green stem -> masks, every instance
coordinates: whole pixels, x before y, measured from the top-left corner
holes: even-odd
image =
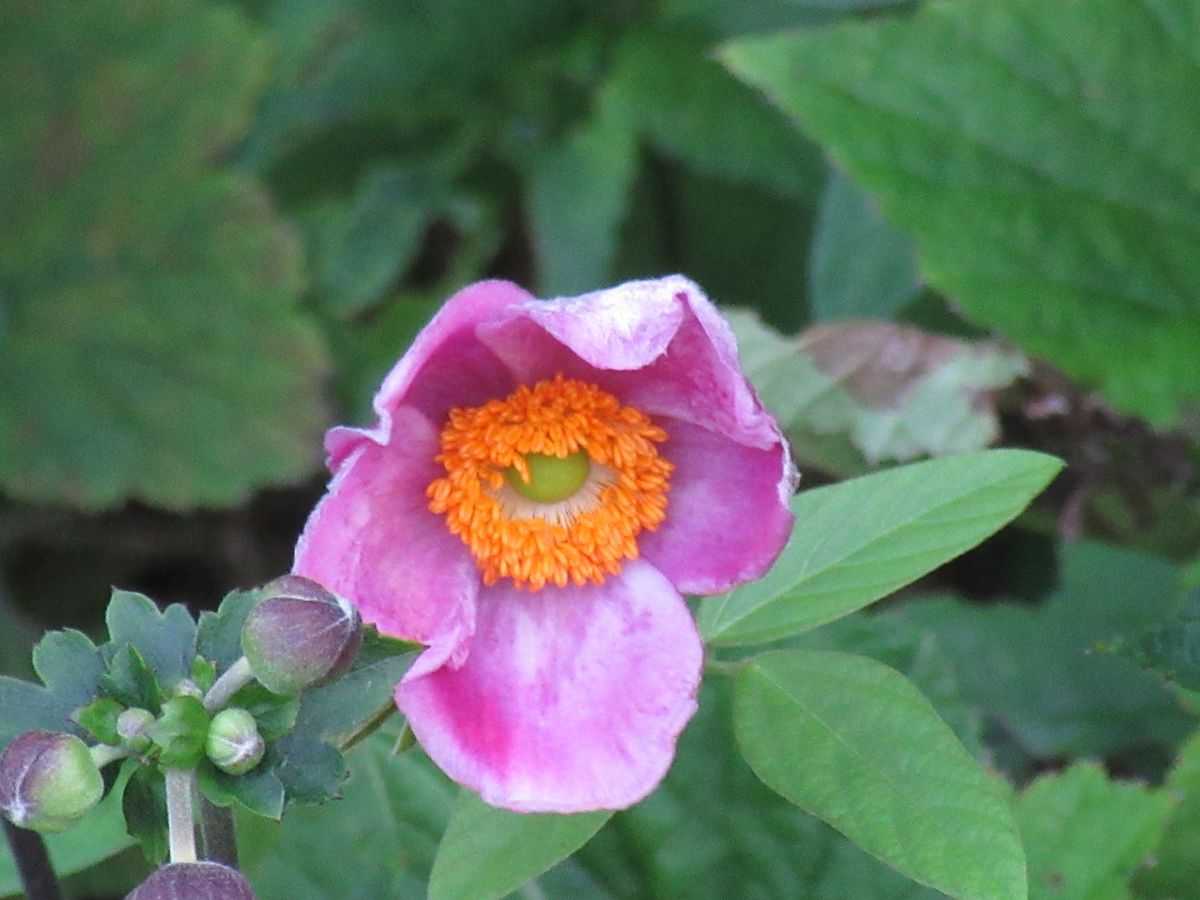
[[[705,659],[704,667],[707,671],[716,674],[731,676],[736,675],[744,665],[744,661],[740,660],[734,661],[729,661],[721,660],[711,657]]]
[[[390,700],[356,729],[341,734],[335,742],[338,750],[344,753],[378,730],[391,716],[398,713],[395,704]]]
[[[234,663],[219,677],[206,694],[203,701],[205,707],[210,713],[222,709],[239,690],[254,679],[248,660],[243,656]]]
[[[173,768],[166,768],[165,774],[169,837],[170,863],[192,863],[197,861],[193,812],[193,791],[195,779],[194,770]]]
[[[131,753],[128,747],[117,745],[98,744],[89,748],[90,754],[97,767],[101,769],[110,763],[124,758]]]

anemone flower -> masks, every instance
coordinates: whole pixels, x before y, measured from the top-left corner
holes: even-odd
[[[699,289],[682,277],[626,284],[577,297],[540,301],[510,282],[488,281],[469,286],[451,298],[386,377],[373,402],[378,421],[369,429],[334,428],[325,441],[334,478],[298,542],[294,570],[349,599],[380,632],[426,645],[396,691],[396,701],[424,750],[448,775],[494,805],[522,812],[572,812],[629,807],[654,789],[669,768],[678,735],[695,710],[704,648],[683,595],[721,593],[764,574],[785,544],[793,522],[787,506],[796,478],[784,439],[741,372],[732,331]]]

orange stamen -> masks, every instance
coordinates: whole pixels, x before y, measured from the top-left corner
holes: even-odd
[[[616,398],[592,384],[559,376],[519,388],[508,397],[476,407],[452,409],[441,435],[441,451],[436,458],[448,473],[428,485],[429,509],[445,516],[448,529],[464,541],[479,565],[485,585],[506,576],[518,587],[537,592],[546,585],[600,583],[620,571],[623,560],[638,558],[637,534],[655,530],[664,519],[672,464],[659,456],[656,445],[666,440],[668,434],[637,409],[622,407]],[[528,478],[525,454],[535,453],[562,458],[584,450],[592,462],[592,475],[573,499],[541,507],[525,500],[518,508],[506,501],[504,472],[511,467]]]

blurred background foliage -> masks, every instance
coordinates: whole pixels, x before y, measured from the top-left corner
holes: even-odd
[[[808,486],[908,460],[1000,444],[1046,449],[1069,464],[1042,502],[1013,526],[877,612],[819,632],[819,645],[864,651],[910,675],[974,753],[1011,779],[1037,897],[1200,897],[1200,761],[1188,675],[1200,654],[1194,619],[1176,619],[1165,638],[1140,638],[1200,583],[1200,108],[1190,100],[1200,57],[1200,6],[1193,0],[964,0],[926,4],[880,0],[104,0],[0,0],[0,665],[25,675],[32,641],[48,626],[96,631],[112,584],[199,609],[288,569],[293,539],[323,488],[320,435],[333,422],[367,422],[376,383],[449,293],[479,277],[507,277],[546,297],[681,270],[731,312],[749,374],[787,429]],[[713,685],[665,786],[539,882],[550,896],[906,897],[924,892],[758,785],[732,748],[723,685]],[[248,868],[265,898],[420,896],[454,792],[417,754],[388,762],[386,744],[360,749],[345,802],[244,830]],[[111,815],[61,848],[76,896],[121,895],[141,865],[130,852],[93,867],[120,842]],[[355,871],[313,864],[336,849]]]

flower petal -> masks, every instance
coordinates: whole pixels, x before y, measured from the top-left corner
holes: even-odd
[[[722,593],[743,582],[761,577],[775,561],[792,531],[793,519],[788,503],[795,478],[788,455],[775,448],[762,449],[741,444],[699,426],[677,421],[662,421],[669,437],[661,452],[674,466],[666,518],[656,531],[639,536],[640,554],[668,577],[680,592],[692,594]]]
[[[451,778],[479,792],[487,803],[519,811],[574,812],[626,808],[653,790],[669,768],[677,736],[695,710],[703,648],[685,602],[661,573],[645,562],[635,560],[603,585],[527,592],[503,583],[481,590],[477,627],[469,654],[460,668],[449,665],[424,675],[408,675],[397,691],[397,702],[427,753]]]
[[[655,280],[634,282],[579,297],[510,306],[479,328],[479,336],[521,381],[529,384],[561,372],[567,376],[593,382],[642,412],[701,425],[751,447],[784,449],[784,441],[773,418],[763,407],[740,369],[735,338],[728,325],[696,285],[679,275]]]
[[[392,413],[390,442],[383,446],[371,439],[361,443],[342,464],[323,499],[311,515],[296,548],[293,572],[310,578],[351,601],[367,621],[386,634],[431,645],[416,666],[434,669],[448,658],[461,657],[474,627],[475,601],[479,588],[479,572],[465,545],[448,530],[442,517],[429,511],[425,487],[442,472],[433,458],[438,451],[438,433],[423,413],[402,406]]]
[[[390,436],[392,414],[399,405],[411,406],[426,414],[434,423],[441,423],[450,407],[477,405],[506,394],[516,387],[516,382],[508,369],[476,336],[476,327],[482,322],[495,317],[508,306],[534,301],[532,295],[513,283],[502,281],[483,281],[469,286],[452,296],[417,337],[409,349],[385,378],[373,401],[378,420],[371,429],[335,428],[326,437],[326,448],[333,471],[367,439],[386,445]]]

